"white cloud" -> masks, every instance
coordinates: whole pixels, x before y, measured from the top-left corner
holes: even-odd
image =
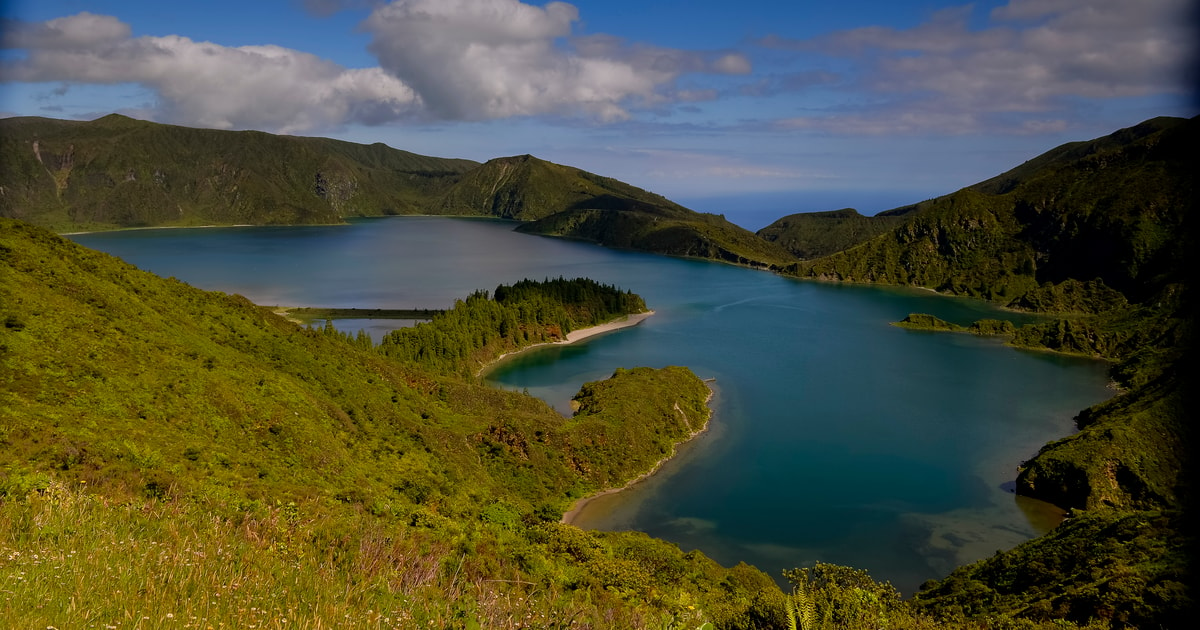
[[[55,49],[64,50],[102,46],[128,39],[131,33],[130,26],[113,17],[83,12],[74,16],[54,19],[39,24],[27,24],[17,23],[7,24],[0,41],[3,41],[3,48]]]
[[[159,97],[155,117],[172,122],[218,128],[255,128],[287,133],[330,127],[347,122],[376,123],[401,117],[413,111],[418,99],[406,84],[378,69],[349,69],[310,54],[275,46],[227,47],[177,36],[131,38],[129,27],[112,17],[84,13],[16,29],[5,41],[26,51],[26,58],[6,61],[0,67],[0,78],[9,81],[38,82],[75,82],[100,84],[137,83],[153,89]]]
[[[1189,0],[1013,0],[991,12],[987,28],[972,30],[968,24],[972,6],[947,9],[933,15],[929,21],[911,29],[872,27],[844,31],[802,42],[770,38],[763,45],[807,50],[859,59],[866,67],[855,87],[877,97],[874,111],[860,111],[857,116],[798,118],[786,123],[848,132],[856,126],[864,133],[942,130],[956,132],[976,131],[1002,117],[1011,130],[1022,134],[1061,126],[1061,120],[1080,99],[1110,99],[1161,94],[1185,95],[1192,87],[1186,76],[1195,54]]]
[[[398,0],[373,12],[363,26],[374,37],[369,49],[386,69],[417,90],[431,115],[447,119],[484,119],[545,114],[571,115],[581,111],[606,122],[629,118],[629,108],[656,105],[672,99],[670,84],[683,73],[743,73],[749,71],[749,61],[734,53],[716,55],[641,45],[629,45],[618,38],[606,35],[572,37],[572,25],[580,19],[576,7],[557,1],[538,8],[515,0]]]
[[[229,47],[176,35],[132,37],[130,26],[115,17],[83,13],[39,23],[3,22],[3,47],[17,51],[0,59],[0,81],[109,84],[135,83],[151,90],[157,102],[146,105],[155,120],[219,128],[254,128],[280,132],[325,130],[349,123],[374,124],[408,118],[478,120],[537,115],[580,116],[606,122],[627,119],[634,108],[654,108],[716,97],[717,92],[700,86],[678,87],[675,80],[686,73],[748,74],[750,61],[737,52],[687,51],[630,43],[607,35],[576,36],[572,31],[580,16],[575,6],[558,1],[538,7],[515,0],[396,0],[387,4],[373,0],[299,0],[306,9],[319,13],[370,6],[374,9],[360,27],[371,36],[369,50],[379,58],[380,68],[349,69],[306,52],[269,45]]]

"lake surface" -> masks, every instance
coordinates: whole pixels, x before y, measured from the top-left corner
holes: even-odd
[[[721,264],[661,257],[512,232],[513,224],[500,221],[399,216],[330,226],[139,230],[72,236],[79,243],[117,255],[136,266],[204,288],[241,294],[263,305],[381,308],[446,308],[471,292],[526,278],[585,276],[639,293],[657,314],[636,327],[596,337],[577,345],[545,347],[504,361],[487,375],[496,386],[527,390],[565,412],[581,383],[608,377],[616,367],[687,365],[702,378],[716,378],[715,416],[708,433],[690,443],[656,475],[627,490],[590,503],[575,522],[588,528],[640,530],[704,552],[726,565],[745,560],[778,577],[781,570],[820,561],[865,568],[909,594],[922,582],[1039,534],[1054,523],[1058,513],[1047,505],[1016,497],[1004,487],[1014,479],[1016,466],[1048,441],[1071,433],[1074,413],[1109,396],[1104,363],[1019,350],[968,335],[906,331],[888,324],[912,312],[926,312],[964,325],[982,317],[1013,317],[980,302],[938,296],[926,291],[804,282]],[[390,324],[372,319],[370,332],[378,338]]]

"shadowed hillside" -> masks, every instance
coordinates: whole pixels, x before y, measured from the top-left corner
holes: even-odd
[[[865,217],[852,208],[823,212],[801,213],[786,216],[759,230],[756,234],[764,239],[781,245],[798,258],[805,259],[817,258],[841,251],[885,232],[896,226],[901,219],[896,216]]]
[[[1080,432],[1047,445],[1020,467],[1016,491],[1083,512],[1051,534],[996,557],[960,569],[944,581],[930,584],[916,599],[925,609],[976,615],[1008,615],[1034,620],[1065,618],[1081,622],[1095,616],[1138,627],[1182,627],[1191,614],[1194,576],[1190,561],[1194,545],[1186,515],[1194,503],[1194,432],[1187,403],[1196,373],[1187,353],[1193,346],[1196,188],[1200,119],[1157,118],[1096,140],[1066,144],[992,179],[948,195],[879,215],[900,222],[884,233],[824,257],[791,265],[787,272],[806,278],[923,286],[947,293],[983,298],[1015,308],[1058,314],[1057,318],[1015,329],[1000,322],[979,322],[962,332],[1007,336],[1013,345],[1088,355],[1109,360],[1121,395],[1081,412],[1075,420]],[[959,330],[915,313],[900,323],[909,328]]]
[[[545,220],[567,212],[570,218],[528,228],[533,232],[593,241],[605,245],[763,266],[791,263],[790,253],[756,239],[751,233],[716,216],[693,212],[660,196],[618,181],[526,155],[493,159],[482,165],[468,160],[427,157],[376,144],[369,146],[327,139],[280,136],[251,131],[219,131],[164,125],[112,115],[90,122],[29,118],[0,119],[0,215],[63,231],[74,231],[155,226],[340,223],[345,217],[414,214],[496,217],[521,221]],[[591,217],[601,211],[608,226],[603,230],[577,219],[580,211]],[[613,229],[627,231],[636,223],[637,234],[608,236]],[[656,220],[669,216],[670,224],[654,225]]]
[[[900,216],[904,221],[886,233],[824,258],[792,265],[787,272],[804,277],[893,284],[910,284],[1020,307],[1022,298],[1043,310],[1060,311],[1052,301],[1045,303],[1061,284],[1098,281],[1134,302],[1143,302],[1178,280],[1185,253],[1182,236],[1195,204],[1196,143],[1200,138],[1200,120],[1159,118],[1094,141],[1065,145],[985,183],[879,216]]]
[[[253,131],[219,131],[158,124],[112,115],[87,123],[36,118],[0,119],[0,188],[0,214],[61,230],[99,229],[164,225],[337,223],[347,216],[419,213],[460,174],[478,165],[472,161],[429,158],[377,144],[368,146],[327,139],[279,136]]]

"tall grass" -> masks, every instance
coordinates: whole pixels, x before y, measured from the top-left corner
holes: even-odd
[[[117,503],[57,481],[22,498],[0,497],[0,619],[10,628],[464,628],[664,628],[662,610],[648,607],[642,610],[616,598],[566,588],[552,581],[528,577],[485,551],[494,544],[477,534],[474,541],[444,537],[369,516],[304,518],[296,505],[281,505],[232,518],[218,516],[185,501],[151,499]]]

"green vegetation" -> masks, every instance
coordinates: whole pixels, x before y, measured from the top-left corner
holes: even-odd
[[[474,161],[425,157],[376,144],[368,146],[320,138],[280,136],[250,131],[233,132],[169,126],[112,115],[90,122],[64,121],[39,118],[0,119],[0,184],[6,192],[0,196],[0,214],[63,231],[170,225],[339,223],[345,217],[419,213],[462,173],[478,166]]]
[[[702,258],[766,269],[777,269],[793,261],[794,257],[780,246],[758,238],[752,233],[725,220],[723,216],[695,213],[677,206],[650,206],[642,204],[627,204],[615,201],[604,206],[589,206],[571,209],[518,227],[521,232],[565,237],[593,242],[611,247],[644,250],[674,256]]]
[[[583,278],[568,280],[560,279],[541,282],[525,280],[511,286],[499,285],[491,299],[483,290],[456,302],[454,308],[434,316],[430,322],[395,330],[384,337],[378,351],[386,356],[439,373],[454,373],[469,376],[498,357],[536,344],[563,341],[571,331],[604,323],[647,310],[640,296]]]
[[[911,313],[899,322],[894,322],[893,325],[900,327],[916,330],[943,331],[955,332],[967,330],[963,327],[928,314]]]
[[[302,320],[346,318],[359,319],[432,319],[434,316],[444,311],[437,309],[401,309],[335,308],[298,307],[294,308],[279,309],[279,313]]]
[[[694,213],[660,196],[613,179],[593,174],[573,167],[556,164],[527,155],[493,159],[467,173],[439,200],[437,214],[460,214],[492,216],[523,221],[533,221],[567,210],[582,208],[666,208],[689,215]]]
[[[1003,175],[952,194],[879,215],[901,219],[890,231],[823,258],[793,264],[786,272],[804,277],[860,282],[917,285],[952,294],[977,297],[1017,307],[1093,313],[1119,307],[1122,298],[1136,304],[1151,300],[1179,277],[1187,252],[1187,217],[1195,201],[1196,144],[1200,120],[1159,118],[1090,142],[1067,144]]]
[[[791,271],[807,277],[920,285],[951,293],[985,298],[1016,308],[1056,314],[1055,318],[1019,327],[988,319],[964,329],[926,315],[911,315],[897,325],[928,330],[949,330],[1008,336],[1013,346],[1092,356],[1112,362],[1112,378],[1124,391],[1114,398],[1081,412],[1075,420],[1080,432],[1049,444],[1020,467],[1016,491],[1066,507],[1089,510],[1049,535],[955,572],[944,581],[929,584],[916,598],[926,611],[1029,621],[1065,619],[1083,622],[1095,618],[1141,627],[1181,627],[1192,609],[1190,554],[1193,541],[1180,514],[1194,501],[1191,455],[1194,451],[1185,397],[1194,377],[1184,351],[1193,345],[1194,300],[1190,274],[1197,241],[1190,215],[1196,211],[1196,142],[1200,120],[1156,119],[1097,140],[1062,146],[1007,173],[962,191],[891,213],[904,221],[889,232],[828,257],[792,266]]]
[[[626,238],[586,228],[576,231],[577,218],[529,228],[533,231],[668,254],[709,258],[756,266],[783,265],[793,260],[790,254],[717,216],[693,212],[660,196],[618,181],[527,155],[493,159],[482,165],[471,161],[420,156],[377,143],[368,146],[334,140],[176,127],[111,115],[88,123],[27,117],[0,120],[0,214],[64,232],[151,226],[341,223],[345,217],[414,214],[494,217],[524,221],[549,219],[559,215],[620,215],[623,230],[628,220],[643,226],[637,235]]]
[[[536,219],[523,230],[779,269],[805,277],[918,285],[1059,316],[1021,327],[983,319],[966,331],[1011,337],[1011,345],[1107,358],[1123,393],[1078,415],[1079,433],[1048,445],[1021,467],[1017,491],[1080,510],[1055,532],[931,582],[909,603],[859,570],[822,564],[787,573],[790,595],[752,566],[721,567],[703,556],[636,533],[589,533],[555,521],[574,500],[647,471],[708,420],[707,387],[685,368],[621,370],[580,390],[575,416],[565,419],[536,398],[481,386],[472,373],[503,353],[645,308],[636,296],[584,280],[526,281],[469,296],[428,323],[390,335],[378,348],[364,335],[303,328],[245,300],[161,279],[16,220],[0,219],[0,582],[0,617],[15,626],[192,624],[291,627],[584,628],[921,628],[1180,627],[1191,618],[1191,437],[1185,398],[1196,378],[1183,351],[1192,344],[1194,228],[1197,120],[1156,119],[1095,141],[1066,145],[986,183],[886,214],[899,225],[828,257],[796,263],[777,245],[610,180],[522,156],[477,165],[325,140],[174,128],[112,116],[88,124],[23,118],[0,122],[0,212],[64,229],[160,224],[340,221],[342,216],[425,211]],[[945,331],[957,327],[914,313],[904,325]]]
[[[817,258],[839,252],[890,230],[901,221],[901,217],[886,215],[867,217],[850,208],[825,212],[799,213],[786,216],[759,230],[756,235],[768,241],[777,243],[799,258],[804,260]]]
[[[335,330],[307,330],[237,296],[207,293],[144,272],[23,223],[0,219],[0,411],[0,581],[0,618],[17,627],[181,623],[234,626],[347,627],[551,628],[564,627],[695,628],[707,619],[724,628],[751,628],[780,613],[780,593],[771,579],[751,567],[722,568],[702,555],[636,534],[592,534],[555,522],[574,499],[627,481],[650,468],[708,418],[706,385],[684,368],[619,370],[612,379],[584,386],[577,415],[566,419],[537,399],[393,360]],[[640,306],[638,297],[582,280],[502,286],[498,300],[520,304],[557,293],[578,295],[571,309],[580,323],[606,317],[598,305],[613,293],[617,304]]]
[[[958,569],[947,578],[922,591],[914,599],[918,609],[944,615],[1012,617],[1036,621],[1067,620],[1083,623],[1098,617],[1118,627],[1161,628],[1187,628],[1193,623],[1189,558],[1180,551],[1193,543],[1181,534],[1185,529],[1184,517],[1177,511],[1106,511],[1077,514],[1055,530],[1008,553]]]

